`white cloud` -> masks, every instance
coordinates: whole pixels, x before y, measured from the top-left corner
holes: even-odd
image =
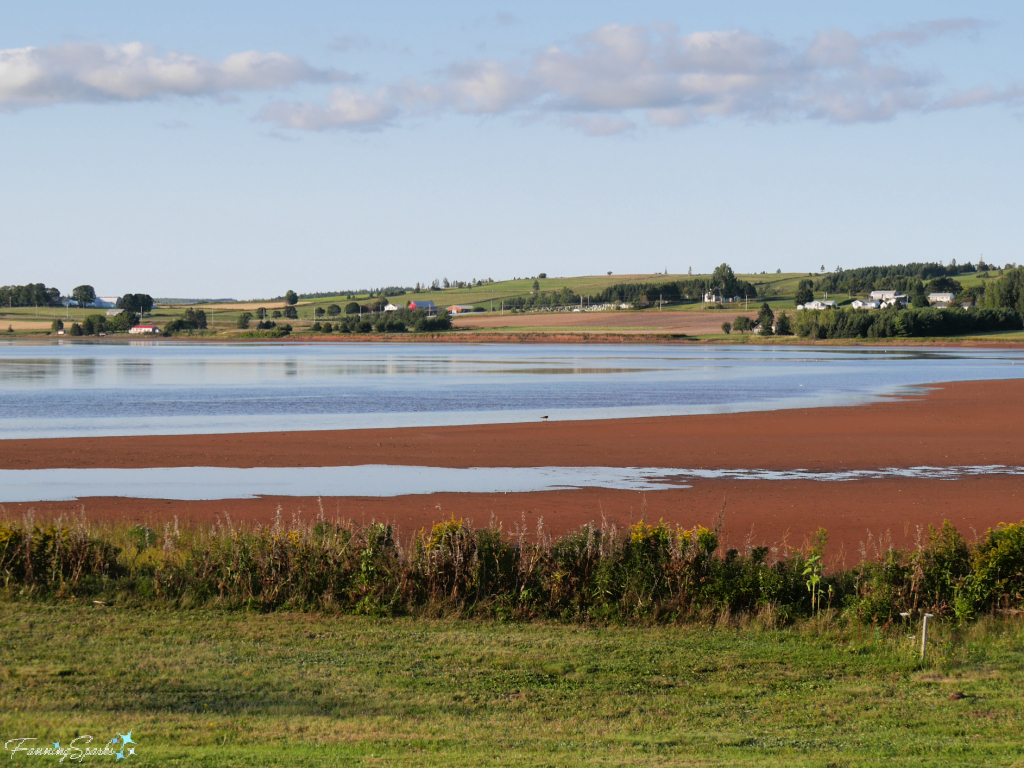
[[[372,95],[356,92],[340,86],[330,93],[326,107],[310,103],[292,103],[280,101],[268,105],[261,110],[257,118],[286,128],[315,131],[333,129],[375,130],[389,122],[399,111],[384,91]]]
[[[334,71],[314,69],[298,58],[278,53],[250,51],[233,54],[218,62],[191,55],[173,52],[161,53],[141,43],[135,42],[116,46],[87,43],[74,43],[38,48],[33,47],[0,50],[0,108],[13,110],[25,107],[66,103],[150,100],[168,96],[221,96],[237,92],[275,89],[301,82],[322,82],[351,79],[348,75]]]
[[[403,117],[449,113],[488,115],[516,114],[531,119],[548,117],[590,135],[605,136],[632,130],[640,125],[682,127],[710,120],[782,121],[815,120],[837,123],[885,121],[903,114],[968,108],[997,103],[1016,105],[1024,101],[1021,84],[998,87],[983,84],[953,92],[939,73],[917,71],[902,59],[904,52],[942,36],[977,36],[986,24],[969,18],[923,22],[862,36],[838,29],[823,30],[804,40],[784,42],[742,30],[699,31],[683,34],[673,25],[606,25],[562,45],[544,47],[519,60],[481,59],[458,62],[424,80],[409,78],[367,89],[352,87],[357,78],[339,71],[315,69],[299,58],[278,53],[241,52],[217,62],[183,53],[159,52],[140,43],[113,46],[77,42],[51,47],[0,50],[0,110],[72,102],[122,102],[177,96],[229,97],[239,92],[274,90],[301,83],[336,83],[324,102],[275,101],[260,109],[256,119],[290,130],[377,130]],[[367,44],[365,37],[339,37],[333,47],[344,51]]]
[[[629,26],[608,24],[564,46],[550,46],[519,62],[486,59],[455,63],[430,83],[411,81],[383,87],[371,99],[375,125],[404,113],[453,112],[486,115],[520,113],[534,117],[550,114],[590,135],[606,135],[630,129],[640,120],[655,126],[685,126],[713,119],[780,121],[809,119],[840,123],[885,121],[904,113],[1019,99],[1019,91],[946,93],[940,76],[920,72],[899,62],[900,52],[944,35],[976,35],[985,25],[970,18],[919,23],[862,37],[842,30],[823,30],[808,40],[785,43],[741,30],[705,31],[682,34],[672,25]],[[260,116],[294,128],[336,127],[336,121],[313,119],[296,121],[283,105]],[[296,109],[318,116],[315,106],[296,104]]]

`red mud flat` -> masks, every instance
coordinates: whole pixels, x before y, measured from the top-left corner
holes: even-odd
[[[460,467],[529,466],[627,466],[839,470],[913,466],[1024,465],[1024,380],[944,384],[917,397],[862,406],[683,417],[405,429],[290,433],[0,441],[0,468],[211,466],[334,466],[372,463]],[[323,498],[327,517],[393,522],[405,534],[454,515],[484,526],[493,515],[509,531],[524,520],[532,533],[541,517],[547,530],[557,535],[603,516],[623,526],[644,517],[687,526],[712,523],[724,501],[727,545],[740,547],[746,542],[798,546],[819,526],[830,530],[830,553],[855,562],[861,542],[888,532],[898,546],[912,545],[918,527],[950,520],[969,536],[1002,522],[1024,521],[1024,477],[1002,475],[950,481],[899,478],[839,482],[695,480],[690,488],[641,493],[594,488],[517,494],[442,494],[381,498]],[[84,509],[89,518],[161,524],[177,516],[182,522],[207,523],[226,513],[234,520],[271,522],[279,505],[286,520],[297,512],[309,521],[320,509],[316,498],[268,497],[258,499],[197,502],[109,498],[84,499],[78,502],[4,505],[8,517],[34,510],[41,517]]]
[[[876,469],[888,467],[1024,464],[1024,380],[944,383],[912,397],[859,406],[710,415],[465,426],[245,434],[0,440],[0,469],[71,467],[156,467],[189,466],[255,467],[341,466],[380,464],[463,467],[603,466],[732,469]]]
[[[386,498],[368,497],[265,497],[249,500],[181,501],[122,498],[88,498],[75,502],[42,502],[3,505],[7,516],[19,517],[32,509],[39,520],[84,511],[89,520],[147,524],[157,529],[176,518],[183,524],[209,524],[228,515],[235,522],[272,524],[279,508],[285,524],[296,516],[310,523],[322,509],[328,520],[385,521],[394,524],[403,540],[419,529],[451,516],[468,519],[479,528],[493,519],[511,534],[521,525],[533,538],[540,520],[546,532],[557,536],[589,522],[611,521],[621,528],[642,518],[690,527],[699,524],[712,527],[724,504],[724,544],[742,549],[746,544],[799,547],[821,526],[829,531],[828,553],[833,565],[858,563],[863,545],[890,540],[898,547],[913,546],[920,528],[950,520],[969,538],[1001,523],[1024,520],[1024,481],[1013,476],[989,476],[952,481],[896,479],[837,482],[803,481],[694,481],[691,488],[642,492],[589,488],[576,490],[501,494],[447,493]]]

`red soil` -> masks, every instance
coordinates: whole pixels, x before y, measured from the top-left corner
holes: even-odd
[[[688,417],[385,430],[230,435],[0,441],[0,468],[195,466],[330,466],[372,463],[462,467],[479,466],[644,466],[689,468],[862,469],[932,465],[1024,464],[1024,434],[1020,409],[1024,380],[944,384],[917,397],[866,406]],[[842,482],[790,481],[698,481],[690,488],[643,493],[595,489],[517,494],[442,494],[386,498],[330,497],[321,500],[328,517],[393,521],[406,534],[452,514],[485,525],[492,515],[509,530],[524,520],[532,534],[540,517],[549,531],[557,534],[604,516],[623,525],[644,517],[688,526],[712,523],[724,501],[726,541],[736,547],[745,542],[798,545],[819,526],[829,529],[832,554],[855,560],[862,540],[888,532],[899,545],[912,543],[918,527],[949,519],[966,532],[1024,518],[1024,477],[993,476],[951,481],[892,479]],[[70,503],[8,504],[6,514],[20,515],[31,508],[43,516],[84,509],[90,518],[161,522],[178,517],[183,521],[208,522],[225,513],[237,520],[270,521],[279,505],[286,519],[298,511],[308,520],[318,511],[318,499],[289,497],[200,502],[99,498]]]
[[[1024,464],[1024,429],[1020,406],[1024,399],[1024,380],[946,383],[915,397],[853,407],[803,409],[718,415],[395,429],[247,434],[44,439],[0,441],[0,469],[61,467],[262,466],[338,466],[368,463],[457,467],[544,466],[635,466],[692,468],[841,469],[875,469],[883,467]]]

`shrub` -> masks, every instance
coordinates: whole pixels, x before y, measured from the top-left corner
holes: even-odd
[[[250,312],[243,312],[239,317],[237,321],[237,327],[240,329],[247,329],[253,316]]]
[[[332,304],[327,307],[326,312],[328,316],[333,317],[340,315],[342,311],[340,306],[336,304]]]
[[[732,328],[732,324],[728,322],[723,322],[721,326],[722,330],[726,335],[730,334]]]
[[[229,607],[269,610],[288,606],[386,615],[420,611],[531,619],[672,621],[712,612],[753,612],[768,607],[784,620],[832,608],[864,621],[886,623],[902,613],[927,611],[965,621],[987,612],[1024,607],[1024,524],[1001,525],[972,546],[949,524],[929,530],[923,544],[912,552],[890,549],[848,571],[824,572],[821,561],[827,536],[820,530],[809,549],[781,554],[764,547],[722,551],[717,531],[701,527],[686,529],[642,520],[622,532],[611,525],[586,525],[559,538],[509,539],[494,524],[478,530],[467,521],[453,518],[418,532],[403,546],[390,526],[331,523],[321,518],[313,525],[236,527],[224,522],[183,533],[166,527],[162,534],[144,526],[132,526],[114,539],[109,528],[100,535],[83,524],[0,523],[0,578],[8,594],[30,597],[110,596],[192,604],[214,602]]]
[[[345,314],[350,315],[356,314],[357,316],[360,312],[360,305],[356,302],[349,302],[344,309]]]

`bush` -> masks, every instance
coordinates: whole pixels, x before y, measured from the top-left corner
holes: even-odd
[[[237,327],[240,329],[247,329],[253,316],[250,312],[243,312],[239,317],[237,321]]]
[[[728,322],[723,322],[721,326],[722,331],[726,334],[729,335],[732,329],[732,324]]]
[[[298,314],[297,309],[293,306],[288,306],[283,309],[283,316],[288,319],[298,319]]]
[[[745,316],[737,316],[732,324],[732,329],[738,332],[750,331],[752,329],[753,325],[750,319]]]
[[[64,323],[59,319],[55,319],[51,324],[51,332],[56,332],[64,329]]]
[[[332,304],[328,306],[326,311],[328,316],[333,317],[340,315],[342,311],[340,306],[336,304]]]
[[[419,611],[530,619],[675,621],[712,612],[754,612],[767,607],[785,620],[832,608],[865,621],[885,623],[903,612],[928,612],[965,621],[989,612],[1024,608],[1024,524],[1000,525],[972,546],[949,523],[929,531],[923,544],[912,552],[891,549],[849,571],[823,572],[821,562],[827,536],[820,530],[809,549],[783,554],[761,547],[722,550],[717,531],[701,527],[689,529],[641,521],[622,532],[609,524],[587,525],[558,539],[508,540],[497,526],[475,529],[469,522],[453,518],[421,531],[402,544],[390,526],[328,523],[241,527],[223,523],[190,531],[187,536],[167,528],[161,535],[141,525],[125,531],[116,547],[107,528],[101,536],[84,525],[0,523],[0,572],[8,594],[32,597],[134,596],[193,605],[209,601],[227,607],[264,610],[288,607],[389,615]]]
[[[83,336],[84,332],[81,326],[77,323],[72,323],[69,334],[72,336]],[[13,329],[9,327],[9,332],[13,332]]]
[[[473,308],[473,312],[486,312],[488,308],[481,306],[476,306]]]
[[[97,323],[96,332],[128,332],[131,328],[139,323],[139,316],[133,312],[125,310],[107,320],[105,324]],[[103,318],[97,315],[96,318]]]
[[[346,315],[358,315],[360,312],[360,305],[356,302],[350,302],[345,306],[344,311]]]
[[[792,322],[788,315],[783,310],[777,318],[775,331],[777,335],[784,336],[793,335]]]

